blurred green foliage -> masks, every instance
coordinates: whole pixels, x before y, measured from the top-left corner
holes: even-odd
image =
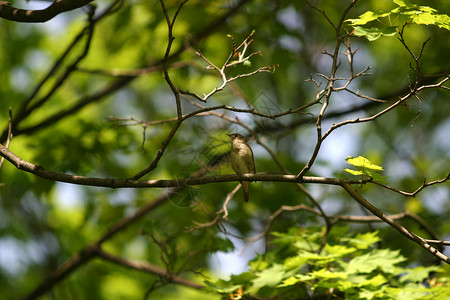
[[[85,34],[52,77],[44,83],[31,103],[38,103],[56,85],[58,90],[19,123],[9,149],[21,158],[53,171],[93,177],[130,178],[149,164],[173,126],[173,122],[142,126],[128,119],[152,122],[176,118],[175,100],[161,73],[160,62],[167,46],[167,25],[158,0],[125,2],[114,12],[96,22],[88,53],[62,83],[56,84],[72,62],[83,52],[87,39]],[[271,224],[276,240],[266,249],[256,249],[259,254],[250,264],[250,271],[216,284],[207,292],[169,284],[155,275],[132,270],[98,259],[91,261],[57,284],[41,299],[140,299],[145,297],[163,299],[216,299],[252,282],[254,293],[264,297],[283,293],[295,285],[314,285],[320,293],[338,282],[340,292],[373,299],[407,288],[406,275],[415,293],[435,270],[436,258],[386,225],[351,224],[349,232],[334,230],[323,256],[299,251],[318,242],[321,232],[313,226],[323,225],[323,220],[304,211],[283,214]],[[314,101],[317,90],[309,76],[325,85],[325,80],[316,73],[330,73],[331,60],[323,51],[331,53],[336,42],[336,33],[324,17],[304,1],[209,1],[191,0],[182,8],[174,27],[175,39],[169,62],[171,79],[176,86],[201,94],[210,92],[221,80],[194,51],[199,51],[213,63],[221,67],[232,49],[231,34],[238,44],[256,29],[250,51],[262,53],[251,58],[251,66],[234,68],[233,74],[272,64],[278,65],[274,73],[263,73],[238,80],[210,99],[206,106],[227,105],[245,109],[250,104],[263,113],[274,114]],[[66,185],[45,180],[18,170],[5,161],[0,172],[0,289],[4,299],[16,299],[30,292],[58,267],[101,236],[119,220],[130,216],[145,204],[165,195],[166,189],[112,189]],[[236,184],[229,182],[184,188],[170,195],[169,199],[107,241],[103,248],[116,255],[154,264],[200,283],[207,277],[211,283],[218,267],[211,258],[214,253],[234,251],[232,236],[252,237],[262,231],[271,215],[283,205],[311,204],[307,196],[290,183],[252,182],[250,203],[244,205],[241,193],[237,192],[228,206],[228,220],[222,225],[191,231],[195,224],[211,222]],[[450,162],[448,135],[450,129],[448,90],[434,89],[419,93],[420,100],[412,98],[404,105],[371,122],[340,128],[330,135],[308,175],[327,176],[340,175],[348,156],[364,156],[384,168],[390,185],[405,191],[414,191],[424,182],[447,177]],[[87,24],[86,9],[79,9],[58,16],[45,24],[22,24],[0,19],[0,130],[7,129],[9,106],[15,116],[58,59]],[[229,149],[228,132],[249,133],[242,128],[211,115],[192,117],[182,124],[155,170],[144,179],[172,179],[189,177],[193,172],[216,162],[208,174],[230,174],[232,170],[223,156]],[[359,77],[350,87],[367,96],[395,101],[406,92],[415,75],[409,66],[414,61],[395,35],[370,42],[363,38],[351,37],[352,49],[359,48],[354,57],[354,67],[358,72],[372,65],[372,76]],[[316,142],[315,118],[320,106],[312,106],[306,110],[274,120],[222,110],[228,118],[238,117],[259,134],[284,166],[296,175],[305,165]],[[420,216],[439,237],[449,240],[449,183],[428,187],[413,199],[368,184],[359,192],[386,213],[398,213],[408,209]],[[449,31],[438,27],[412,24],[405,28],[405,41],[416,54],[429,37],[421,62],[423,75],[431,76],[449,71]],[[370,116],[387,106],[343,93],[334,94],[324,119],[325,131],[334,123],[351,118]],[[328,214],[361,215],[361,208],[343,190],[323,185],[306,185]],[[402,264],[392,270],[352,270],[351,275],[360,281],[350,281],[338,275],[349,271],[351,261],[373,258],[376,254],[387,265]],[[250,140],[254,151],[257,172],[280,173],[279,168],[264,149]],[[360,1],[348,14],[347,19],[355,19],[367,11],[389,10],[396,6],[390,1],[374,1]],[[350,0],[310,1],[326,12],[331,21],[338,22]],[[422,236],[429,237],[421,227],[408,219],[401,223]],[[441,14],[450,14],[446,0],[430,3]],[[338,76],[348,77],[347,58],[342,54]],[[165,1],[170,17],[174,14],[180,1]],[[112,1],[96,1],[98,14]],[[183,112],[193,111],[196,107],[183,99]],[[377,239],[378,251],[372,239],[365,249],[361,237]],[[363,282],[373,294],[360,295]],[[326,269],[331,265],[342,268],[333,273]],[[112,92],[88,101],[109,88]],[[296,274],[285,268],[288,263],[295,267]],[[247,263],[237,257],[234,264]],[[376,236],[372,233],[374,227],[380,231]],[[66,110],[66,115],[51,121]],[[235,12],[232,7],[242,4]]]

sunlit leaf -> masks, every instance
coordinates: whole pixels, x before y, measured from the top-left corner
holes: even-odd
[[[421,6],[413,4],[409,1],[403,0],[394,0],[393,2],[399,6],[389,11],[368,11],[364,13],[357,18],[345,20],[354,27],[354,34],[357,36],[364,37],[373,42],[382,36],[394,36],[399,27],[406,23],[422,25],[434,25],[445,29],[450,30],[450,16],[440,13],[434,8],[427,6]],[[397,24],[393,24],[394,20],[402,20]],[[371,23],[372,26],[367,25]]]
[[[347,269],[348,272],[354,272],[369,273],[377,269],[380,269],[388,273],[393,273],[395,269],[395,265],[406,260],[405,258],[400,255],[399,251],[394,251],[387,249],[378,249],[380,250],[375,250],[370,253],[359,256],[356,257],[349,262]]]
[[[408,270],[406,274],[402,275],[400,279],[401,282],[421,282],[426,279],[430,277],[429,276],[431,272],[435,272],[439,270],[439,267],[435,266],[426,267],[420,266],[413,269]]]
[[[396,34],[397,32],[397,27],[393,27],[393,26],[382,28],[372,27],[368,28],[360,26],[357,26],[353,28],[355,29],[354,34],[355,36],[364,37],[368,39],[370,41],[374,41],[383,36],[392,36]]]
[[[253,285],[252,287],[257,290],[258,290],[264,286],[267,286],[271,287],[277,285],[283,280],[284,272],[284,266],[276,264],[257,274],[257,278],[256,278],[252,281]]]

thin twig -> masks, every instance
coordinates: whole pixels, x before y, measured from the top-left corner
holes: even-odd
[[[340,64],[338,58],[340,48],[343,40],[346,36],[342,36],[340,32],[344,21],[348,13],[359,0],[353,0],[345,9],[341,16],[339,23],[336,25],[330,20],[325,12],[319,9],[308,1],[307,2],[310,6],[319,11],[327,20],[331,24],[335,30],[336,36],[336,42],[333,55],[331,55],[332,59],[332,64],[330,74],[330,76],[328,76],[326,92],[324,97],[324,101],[317,117],[316,122],[317,141],[313,151],[308,161],[301,171],[297,175],[297,177],[301,177],[305,175],[310,169],[314,163],[316,159],[322,144],[324,137],[322,137],[322,120],[324,116],[334,90],[335,81],[340,78],[336,78],[336,74]]]
[[[79,63],[86,57],[89,50],[93,34],[95,22],[93,20],[93,13],[90,13],[88,19],[89,23],[82,29],[62,54],[56,61],[48,72],[41,81],[40,81],[32,92],[17,111],[12,126],[13,135],[17,135],[16,130],[20,122],[21,122],[31,115],[35,110],[43,105],[50,99],[69,77]],[[74,60],[58,78],[46,94],[38,100],[34,100],[37,95],[42,88],[59,69],[62,68],[63,63],[82,40],[82,38],[87,34],[87,39],[82,52]],[[4,132],[0,140],[5,140]]]
[[[12,109],[13,108],[9,107],[8,128],[8,132],[6,141],[5,148],[8,149],[12,138],[12,121],[13,123],[12,114]],[[0,170],[2,166],[5,158],[2,156],[0,160]]]
[[[222,82],[220,86],[216,86],[213,90],[208,93],[201,96],[194,92],[187,90],[180,90],[180,93],[184,95],[188,95],[202,102],[206,102],[212,96],[218,92],[222,91],[228,84],[240,78],[252,76],[258,73],[265,72],[275,72],[276,65],[272,65],[261,67],[251,72],[247,73],[240,74],[236,76],[232,77],[227,77],[226,72],[227,68],[240,64],[243,64],[249,60],[252,56],[260,54],[260,52],[254,52],[246,56],[245,56],[249,45],[252,43],[251,37],[254,35],[254,30],[240,45],[236,47],[234,38],[230,35],[229,36],[233,44],[232,49],[228,57],[223,64],[222,67],[218,67],[213,63],[199,51],[196,51],[196,54],[204,60],[207,64],[206,69],[211,69],[217,71],[219,77],[221,78]],[[238,59],[234,61],[229,61],[237,55]]]
[[[178,88],[174,84],[170,78],[168,71],[168,66],[167,64],[171,50],[174,38],[173,33],[173,27],[177,17],[179,14],[183,6],[188,0],[181,2],[172,19],[172,21],[169,16],[163,0],[159,0],[167,23],[168,29],[168,42],[164,56],[161,62],[162,64],[164,74],[164,78],[174,94],[176,106],[177,115],[177,119],[171,130],[166,138],[162,143],[160,148],[157,152],[155,157],[148,167],[142,170],[135,175],[130,178],[136,180],[144,176],[156,168],[164,153],[170,143],[183,122],[182,115],[182,110],[180,98],[180,93]]]
[[[450,173],[448,173],[446,177],[429,182],[424,181],[422,185],[414,191],[412,192],[407,192],[397,189],[385,184],[375,181],[372,182],[376,184],[390,190],[408,197],[414,197],[425,188],[433,185],[442,183],[448,180],[450,180]]]
[[[126,259],[112,254],[107,252],[100,248],[97,248],[97,255],[105,260],[127,268],[138,270],[145,272],[154,274],[166,279],[169,282],[178,284],[197,289],[203,289],[203,286],[192,281],[175,274],[170,273],[169,271],[162,268],[158,266],[151,264],[147,262],[139,262]]]

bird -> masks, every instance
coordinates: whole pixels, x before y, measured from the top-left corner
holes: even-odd
[[[253,152],[250,146],[246,142],[245,138],[241,134],[235,133],[230,134],[226,134],[231,138],[231,150],[230,157],[232,168],[236,173],[240,175],[245,174],[255,174],[255,165],[254,161]],[[249,190],[250,182],[246,181],[240,183],[243,189],[244,197],[244,201],[248,203],[249,197]]]

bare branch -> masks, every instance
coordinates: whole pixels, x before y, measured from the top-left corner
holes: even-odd
[[[283,205],[274,213],[269,217],[268,222],[266,226],[262,232],[256,236],[251,238],[245,238],[244,240],[251,242],[257,241],[265,236],[269,233],[271,226],[274,220],[279,217],[282,213],[287,212],[291,212],[304,210],[318,216],[323,217],[322,212],[303,204],[295,206],[287,206]],[[337,215],[326,215],[326,217],[332,221],[331,225],[333,226],[339,222],[362,223],[384,222],[385,221],[377,216],[359,216]],[[389,215],[390,218],[394,220],[398,220],[406,218],[410,218],[416,221],[420,226],[424,228],[431,237],[436,238],[436,236],[433,231],[429,228],[423,220],[416,216],[409,213],[402,212],[397,214]],[[435,240],[435,244],[440,243],[446,244],[448,242]]]
[[[450,173],[444,178],[435,180],[430,182],[426,182],[424,181],[422,185],[414,191],[412,192],[408,192],[402,191],[385,184],[379,182],[373,181],[373,183],[374,183],[385,188],[403,195],[409,197],[414,197],[425,188],[433,185],[442,183],[450,179]]]
[[[203,223],[198,222],[194,220],[192,222],[196,225],[185,229],[190,232],[197,230],[208,228],[215,225],[220,225],[223,219],[228,222],[228,211],[227,206],[230,201],[241,187],[241,186],[240,182],[230,193],[228,193],[226,198],[222,206],[222,209],[216,212],[216,214],[213,220],[209,222]],[[221,217],[220,217],[222,214],[223,213],[222,219]],[[223,226],[222,226],[218,228],[223,228]]]
[[[51,19],[59,14],[79,8],[93,1],[94,0],[55,0],[51,5],[46,8],[42,10],[28,10],[15,8],[9,5],[10,3],[6,1],[0,1],[0,17],[9,20],[19,22],[28,22],[30,23],[45,22]]]
[[[8,128],[8,132],[6,141],[5,148],[8,149],[12,138],[12,109],[13,108],[9,107],[9,111]],[[2,158],[0,160],[0,170],[2,166],[5,158],[2,155]]]
[[[344,89],[344,90],[358,97],[372,101],[376,102],[385,103],[389,101],[381,99],[380,99],[372,97],[365,95],[360,94],[359,91],[353,91],[347,88]]]
[[[28,98],[22,103],[15,116],[12,125],[12,131],[16,136],[22,133],[18,128],[20,122],[21,122],[33,113],[37,109],[47,102],[63,85],[63,84],[70,76],[76,68],[79,63],[86,57],[90,48],[94,30],[95,23],[93,19],[93,11],[90,11],[88,21],[90,22],[82,29],[63,53],[57,60],[45,76],[37,85]],[[82,51],[76,57],[65,69],[63,73],[57,78],[47,93],[39,99],[34,100],[38,93],[50,79],[63,65],[63,63],[69,56],[81,41],[84,36],[87,36],[85,44]],[[0,140],[5,140],[4,132]],[[48,122],[49,118],[41,122]]]
[[[3,156],[17,168],[24,171],[34,174],[42,178],[50,180],[75,184],[93,186],[113,188],[119,188],[123,187],[132,188],[161,188],[185,186],[206,184],[218,182],[247,181],[267,181],[286,182],[325,183],[335,185],[339,185],[343,182],[354,184],[362,184],[368,182],[368,180],[347,180],[334,178],[316,177],[306,177],[299,179],[292,175],[249,174],[239,175],[235,174],[225,175],[217,175],[192,178],[165,180],[145,180],[119,179],[92,177],[88,177],[50,171],[42,167],[28,162],[18,157],[0,144],[0,156]]]
[[[423,54],[424,49],[426,45],[430,40],[430,38],[425,41],[422,45],[422,46],[418,55],[415,55],[414,53],[409,47],[406,42],[404,38],[404,31],[407,25],[408,25],[406,22],[400,30],[398,30],[399,36],[399,40],[412,57],[414,61],[414,67],[411,67],[415,73],[416,76],[414,84],[412,85],[411,89],[415,90],[418,88],[418,84],[421,76],[421,67],[420,62],[419,62]]]
[[[174,95],[175,99],[177,115],[177,120],[166,138],[162,143],[161,146],[152,162],[150,163],[148,167],[139,172],[131,178],[135,180],[140,178],[147,174],[156,168],[163,155],[169,144],[175,135],[177,131],[180,127],[183,120],[182,117],[182,111],[180,99],[180,94],[179,90],[173,83],[170,78],[168,71],[168,66],[167,64],[171,50],[174,38],[173,35],[173,26],[180,11],[183,6],[188,0],[182,1],[171,20],[169,16],[163,0],[159,0],[167,23],[168,29],[168,43],[166,49],[165,54],[162,60],[162,64],[164,75],[165,80],[170,87]]]
[[[150,66],[142,68],[123,70],[125,69],[111,69],[107,70],[101,69],[89,69],[77,67],[77,71],[90,74],[95,74],[114,77],[136,77],[144,75],[151,73],[155,73],[162,70],[162,65],[150,65]],[[168,64],[168,69],[178,69],[190,65],[190,62],[186,61],[181,61]]]
[[[336,42],[334,50],[334,53],[330,55],[332,58],[332,64],[330,74],[327,78],[327,86],[322,106],[316,120],[317,141],[314,149],[309,160],[303,168],[298,174],[297,177],[301,177],[305,175],[313,165],[321,147],[321,145],[324,139],[322,136],[322,120],[324,116],[334,90],[335,81],[340,79],[335,77],[340,64],[338,58],[340,48],[343,40],[346,36],[342,36],[340,32],[344,21],[348,13],[359,0],[353,0],[345,9],[341,16],[339,23],[336,25],[332,22],[324,11],[319,9],[307,1],[308,5],[320,12],[327,20],[331,24],[335,30],[336,36]],[[319,96],[317,94],[316,98]]]
[[[229,83],[234,81],[240,78],[252,76],[258,73],[264,72],[268,72],[272,73],[275,72],[276,65],[272,65],[261,67],[254,71],[248,73],[240,74],[234,77],[227,77],[226,73],[226,69],[233,66],[246,63],[251,57],[255,55],[260,54],[260,52],[254,52],[246,56],[245,57],[248,47],[252,42],[251,37],[255,34],[254,30],[238,47],[235,46],[235,42],[234,38],[230,34],[229,37],[233,43],[232,50],[224,63],[220,68],[214,64],[200,52],[198,51],[195,53],[199,56],[208,64],[206,69],[211,69],[216,71],[220,74],[218,74],[222,81],[221,85],[216,87],[211,91],[207,94],[203,94],[203,97],[197,94],[188,90],[180,90],[180,93],[191,96],[198,100],[202,102],[206,102],[209,98],[218,92],[222,91]],[[237,60],[231,61],[229,60],[237,56]]]
[[[127,268],[138,270],[157,275],[167,280],[172,283],[180,284],[185,286],[197,289],[203,289],[203,286],[192,281],[175,274],[172,274],[162,268],[152,264],[145,262],[139,262],[130,260],[120,257],[111,254],[99,248],[97,251],[97,255],[105,260],[109,261],[116,264],[123,266]]]
[[[88,245],[85,248],[62,264],[47,278],[34,290],[23,298],[23,300],[28,300],[35,299],[50,289],[60,281],[80,267],[86,264],[98,255],[98,251],[103,243],[107,241],[126,228],[138,220],[164,203],[169,199],[171,194],[176,193],[182,190],[185,186],[180,186],[173,188],[156,198],[151,200],[139,207],[139,208],[135,213],[130,216],[125,217],[119,220],[108,228],[104,234],[99,239]],[[202,176],[210,169],[208,168],[203,168],[191,174],[191,178],[194,178]]]
[[[136,77],[129,76],[120,78],[98,91],[80,98],[72,107],[66,108],[56,112],[45,119],[34,124],[28,125],[21,128],[17,128],[19,123],[23,121],[26,117],[20,118],[21,112],[19,111],[26,109],[29,102],[35,97],[37,93],[47,80],[52,76],[62,63],[61,61],[65,59],[70,51],[66,51],[57,61],[52,68],[23,105],[23,108],[18,110],[17,114],[13,120],[13,131],[14,137],[22,134],[29,134],[49,126],[77,112],[92,103],[102,100],[107,96],[133,81]],[[240,0],[239,2],[228,10],[228,11],[206,26],[204,30],[196,34],[189,42],[192,45],[199,43],[202,39],[212,34],[214,29],[221,26],[229,17],[238,12],[241,7],[246,4],[249,0]],[[95,22],[108,15],[119,7],[123,0],[116,0],[104,9],[104,11],[94,18]],[[170,61],[179,56],[187,47],[183,46],[172,53],[169,58]],[[74,43],[81,41],[82,36],[81,32],[67,49],[74,49]],[[0,138],[0,142],[5,142],[7,135],[7,130],[4,130]],[[145,68],[150,68],[158,66],[153,61]]]
[[[426,240],[413,233],[409,231],[404,227],[394,221],[394,220],[374,206],[363,197],[357,192],[347,183],[343,183],[341,186],[356,200],[373,214],[380,218],[403,235],[409,239],[415,242],[421,246],[435,256],[444,262],[450,265],[450,258],[449,258],[425,241]]]
[[[425,240],[428,244],[432,244],[446,246],[450,246],[450,241],[434,240],[425,239]]]
[[[336,31],[338,31],[338,29],[336,25],[333,22],[328,16],[325,12],[325,11],[312,4],[310,1],[306,0],[306,3],[311,7],[316,10],[321,14],[324,16],[324,17],[328,22],[335,30]]]
[[[398,100],[386,108],[382,110],[370,117],[364,118],[358,118],[341,122],[337,124],[333,124],[328,130],[322,137],[322,141],[323,140],[335,130],[340,127],[350,124],[354,124],[368,122],[380,117],[406,101],[416,92],[410,91],[408,94],[402,97]]]

